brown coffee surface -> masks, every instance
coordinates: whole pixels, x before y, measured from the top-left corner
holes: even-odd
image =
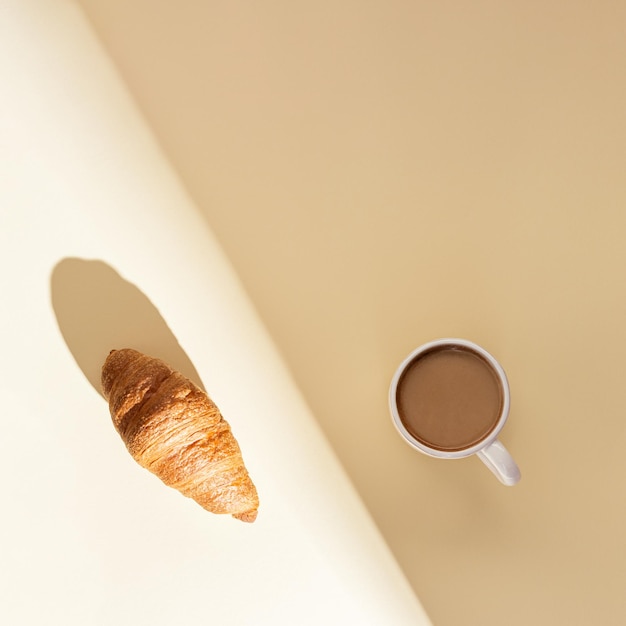
[[[413,437],[426,446],[444,451],[456,451],[468,448],[484,439],[495,427],[501,414],[504,398],[499,378],[489,363],[476,353],[463,347],[454,346],[435,349],[422,355],[410,364],[399,380],[396,397],[399,415],[406,428]]]

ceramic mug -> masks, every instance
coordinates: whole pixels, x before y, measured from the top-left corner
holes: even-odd
[[[419,347],[409,354],[396,370],[390,386],[389,403],[394,425],[405,441],[414,448],[432,457],[451,459],[461,458],[476,454],[503,484],[510,486],[515,485],[521,478],[520,470],[510,454],[497,438],[507,419],[510,407],[510,389],[504,370],[494,357],[477,344],[463,339],[446,338],[430,342]],[[492,408],[493,416],[488,418],[486,432],[477,439],[458,446],[441,446],[421,436],[416,432],[415,421],[421,419],[419,411],[424,412],[423,423],[447,433],[458,424],[463,428],[463,407],[470,407],[473,414],[482,410],[482,406],[476,403],[474,398],[476,385],[472,386],[472,376],[495,379],[498,389],[498,405]],[[413,371],[417,372],[416,363],[427,363],[426,357],[439,354],[439,366],[431,359],[425,374],[406,374]],[[414,409],[410,424],[406,414],[403,422],[401,405],[408,402],[422,408]],[[442,359],[450,359],[451,369],[442,369]],[[464,372],[458,368],[470,367],[473,371]],[[490,370],[489,374],[479,371],[481,367]],[[472,363],[476,357],[481,361],[480,365]],[[467,388],[462,390],[462,379]],[[467,365],[463,365],[462,360],[467,360]],[[438,403],[448,408],[439,408]],[[446,419],[450,425],[443,424]],[[454,409],[448,409],[451,403]]]

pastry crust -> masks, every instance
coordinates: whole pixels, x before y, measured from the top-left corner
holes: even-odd
[[[143,467],[155,474],[167,485],[176,489],[212,513],[227,514],[246,522],[254,522],[259,504],[257,492],[245,467],[239,446],[231,431],[230,427],[208,395],[191,381],[159,359],[153,358],[131,349],[112,350],[102,368],[102,386],[104,395],[108,402],[113,423],[133,458]]]

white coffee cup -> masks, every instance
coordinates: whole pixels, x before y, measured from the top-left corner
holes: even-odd
[[[510,407],[510,391],[508,381],[504,370],[494,357],[481,347],[474,343],[463,339],[451,338],[444,338],[424,344],[410,353],[397,369],[391,382],[389,394],[389,403],[394,425],[405,441],[414,448],[427,455],[438,458],[451,459],[461,458],[476,454],[504,485],[510,486],[515,485],[521,478],[520,470],[510,454],[497,438],[507,419]],[[399,384],[403,375],[412,364],[419,358],[436,351],[454,349],[472,352],[491,368],[498,380],[502,399],[500,413],[496,423],[482,439],[463,449],[444,450],[433,447],[413,436],[402,421],[397,402]]]

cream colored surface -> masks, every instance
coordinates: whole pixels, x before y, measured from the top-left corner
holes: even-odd
[[[218,236],[319,421],[436,625],[619,624],[626,622],[625,390],[623,357],[626,350],[626,177],[626,4],[617,2],[421,2],[343,0],[247,2],[80,0],[175,167]],[[386,404],[387,384],[397,364],[416,344],[450,334],[480,342],[503,363],[511,382],[513,405],[502,439],[522,467],[521,485],[504,489],[476,459],[448,463],[414,454],[393,431]]]
[[[204,625],[236,626],[346,624],[429,624],[416,597],[331,450],[218,243],[154,141],[76,3],[29,0],[0,0],[0,228],[2,357],[0,361],[2,514],[0,518],[0,624],[8,626]],[[200,377],[235,432],[262,502],[254,525],[210,514],[134,463],[111,423],[108,406],[98,392],[98,370],[111,347],[130,346],[167,359],[195,379]]]

